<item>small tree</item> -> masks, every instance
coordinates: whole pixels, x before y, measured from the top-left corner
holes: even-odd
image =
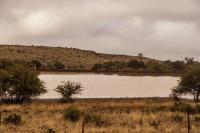
[[[200,67],[193,67],[193,68],[189,70],[182,76],[180,82],[179,80],[178,86],[177,86],[174,88],[172,90],[171,96],[178,97],[176,96],[188,95],[188,94],[193,96],[194,97],[194,101],[197,102],[199,101],[200,91]]]
[[[100,69],[102,69],[102,64],[101,63],[97,63],[93,65],[92,70],[97,71]]]
[[[146,67],[144,62],[142,61],[135,60],[131,59],[127,64],[128,67],[133,68],[145,68]]]
[[[81,83],[77,82],[74,82],[68,81],[66,82],[61,82],[61,85],[58,85],[56,89],[54,90],[57,92],[62,95],[62,101],[66,102],[70,102],[73,101],[72,96],[75,95],[80,94],[82,90],[82,88],[83,88]]]
[[[183,61],[174,61],[176,62],[172,62],[172,67],[174,71],[180,71],[181,72],[185,70],[185,65]]]
[[[38,77],[38,73],[22,65],[15,65],[11,67],[10,67],[6,70],[1,71],[0,74],[0,96],[1,100],[5,101],[18,103],[25,102],[30,102],[32,97],[36,97],[44,93],[46,93],[46,88],[45,90],[44,84]]]
[[[60,69],[61,70],[65,69],[65,65],[61,62],[60,61],[56,61],[54,65],[56,69]]]
[[[42,63],[38,60],[32,60],[34,61],[30,62],[36,66],[36,69],[38,69],[42,67]]]

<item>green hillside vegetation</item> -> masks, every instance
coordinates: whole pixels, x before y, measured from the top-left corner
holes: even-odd
[[[81,71],[104,72],[110,72],[143,73],[149,73],[178,74],[182,74],[186,70],[191,67],[195,65],[199,65],[199,63],[192,58],[185,58],[184,60],[170,61],[171,60],[163,61],[158,60],[145,57],[144,58],[142,53],[139,53],[138,56],[117,55],[97,53],[92,51],[83,50],[72,48],[57,47],[37,46],[29,46],[7,45],[0,45],[0,68],[4,67],[3,66],[15,63],[25,64],[39,71]]]
[[[154,61],[144,62],[141,60],[135,60],[131,59],[131,60],[127,62],[123,62],[117,61],[112,62],[98,63],[94,65],[92,69],[97,72],[106,72],[110,71],[117,72],[129,72],[148,73],[174,73],[181,74],[187,70],[188,69],[194,66],[199,65],[200,64],[192,59],[194,58],[186,58],[185,61],[169,61],[171,60],[165,61]],[[190,62],[187,61],[187,59],[190,59]]]
[[[32,62],[37,65],[38,69],[46,70],[47,69],[55,69],[76,70],[90,70],[93,66],[94,64],[112,61],[122,61],[127,62],[132,59],[140,60],[138,59],[140,59],[145,62],[151,61],[152,59],[144,57],[136,56],[119,55],[109,54],[97,53],[93,51],[83,50],[73,48],[61,47],[57,47],[37,46],[29,46],[9,45],[0,45],[0,59],[4,59],[4,58],[12,60],[22,60],[28,62]]]

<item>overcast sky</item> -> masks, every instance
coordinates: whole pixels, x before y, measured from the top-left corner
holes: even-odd
[[[97,52],[121,54],[137,55],[137,53],[141,52],[146,56],[159,59],[181,59],[187,56],[200,60],[200,0],[0,0],[0,44],[13,44],[36,45],[62,46],[93,50]]]

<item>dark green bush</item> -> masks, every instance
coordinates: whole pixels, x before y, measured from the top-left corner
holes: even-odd
[[[21,123],[21,116],[16,114],[12,114],[12,115],[7,116],[9,117],[4,118],[4,123],[7,124],[12,124],[17,125]]]
[[[71,107],[67,109],[64,113],[64,117],[67,121],[68,120],[72,122],[76,122],[80,119],[81,115],[81,113],[78,109]]]
[[[133,68],[137,68],[135,69],[140,68],[145,68],[146,67],[143,61],[133,60],[134,59],[130,60],[127,64],[128,67]]]
[[[102,69],[102,65],[103,64],[97,63],[93,65],[92,70],[95,71],[99,71],[97,70]]]
[[[56,61],[54,64],[55,68],[57,69],[61,69],[61,70],[65,69],[65,65],[61,62],[60,61]]]
[[[38,60],[32,60],[34,61],[30,62],[36,66],[36,69],[38,69],[42,67],[42,63]]]

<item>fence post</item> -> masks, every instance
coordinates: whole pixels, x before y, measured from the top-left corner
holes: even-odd
[[[190,133],[191,126],[190,121],[190,113],[188,109],[187,111],[187,125],[188,133]]]
[[[1,128],[1,123],[2,125],[1,120],[2,112],[0,110],[0,130]]]
[[[142,133],[143,127],[143,113],[144,111],[142,107],[141,112],[141,119],[140,120],[141,124],[140,122],[141,126],[140,133]]]
[[[0,128],[1,126],[1,116],[2,114],[0,110],[0,112]]]
[[[85,119],[83,119],[82,126],[82,133],[84,133],[85,127]]]

